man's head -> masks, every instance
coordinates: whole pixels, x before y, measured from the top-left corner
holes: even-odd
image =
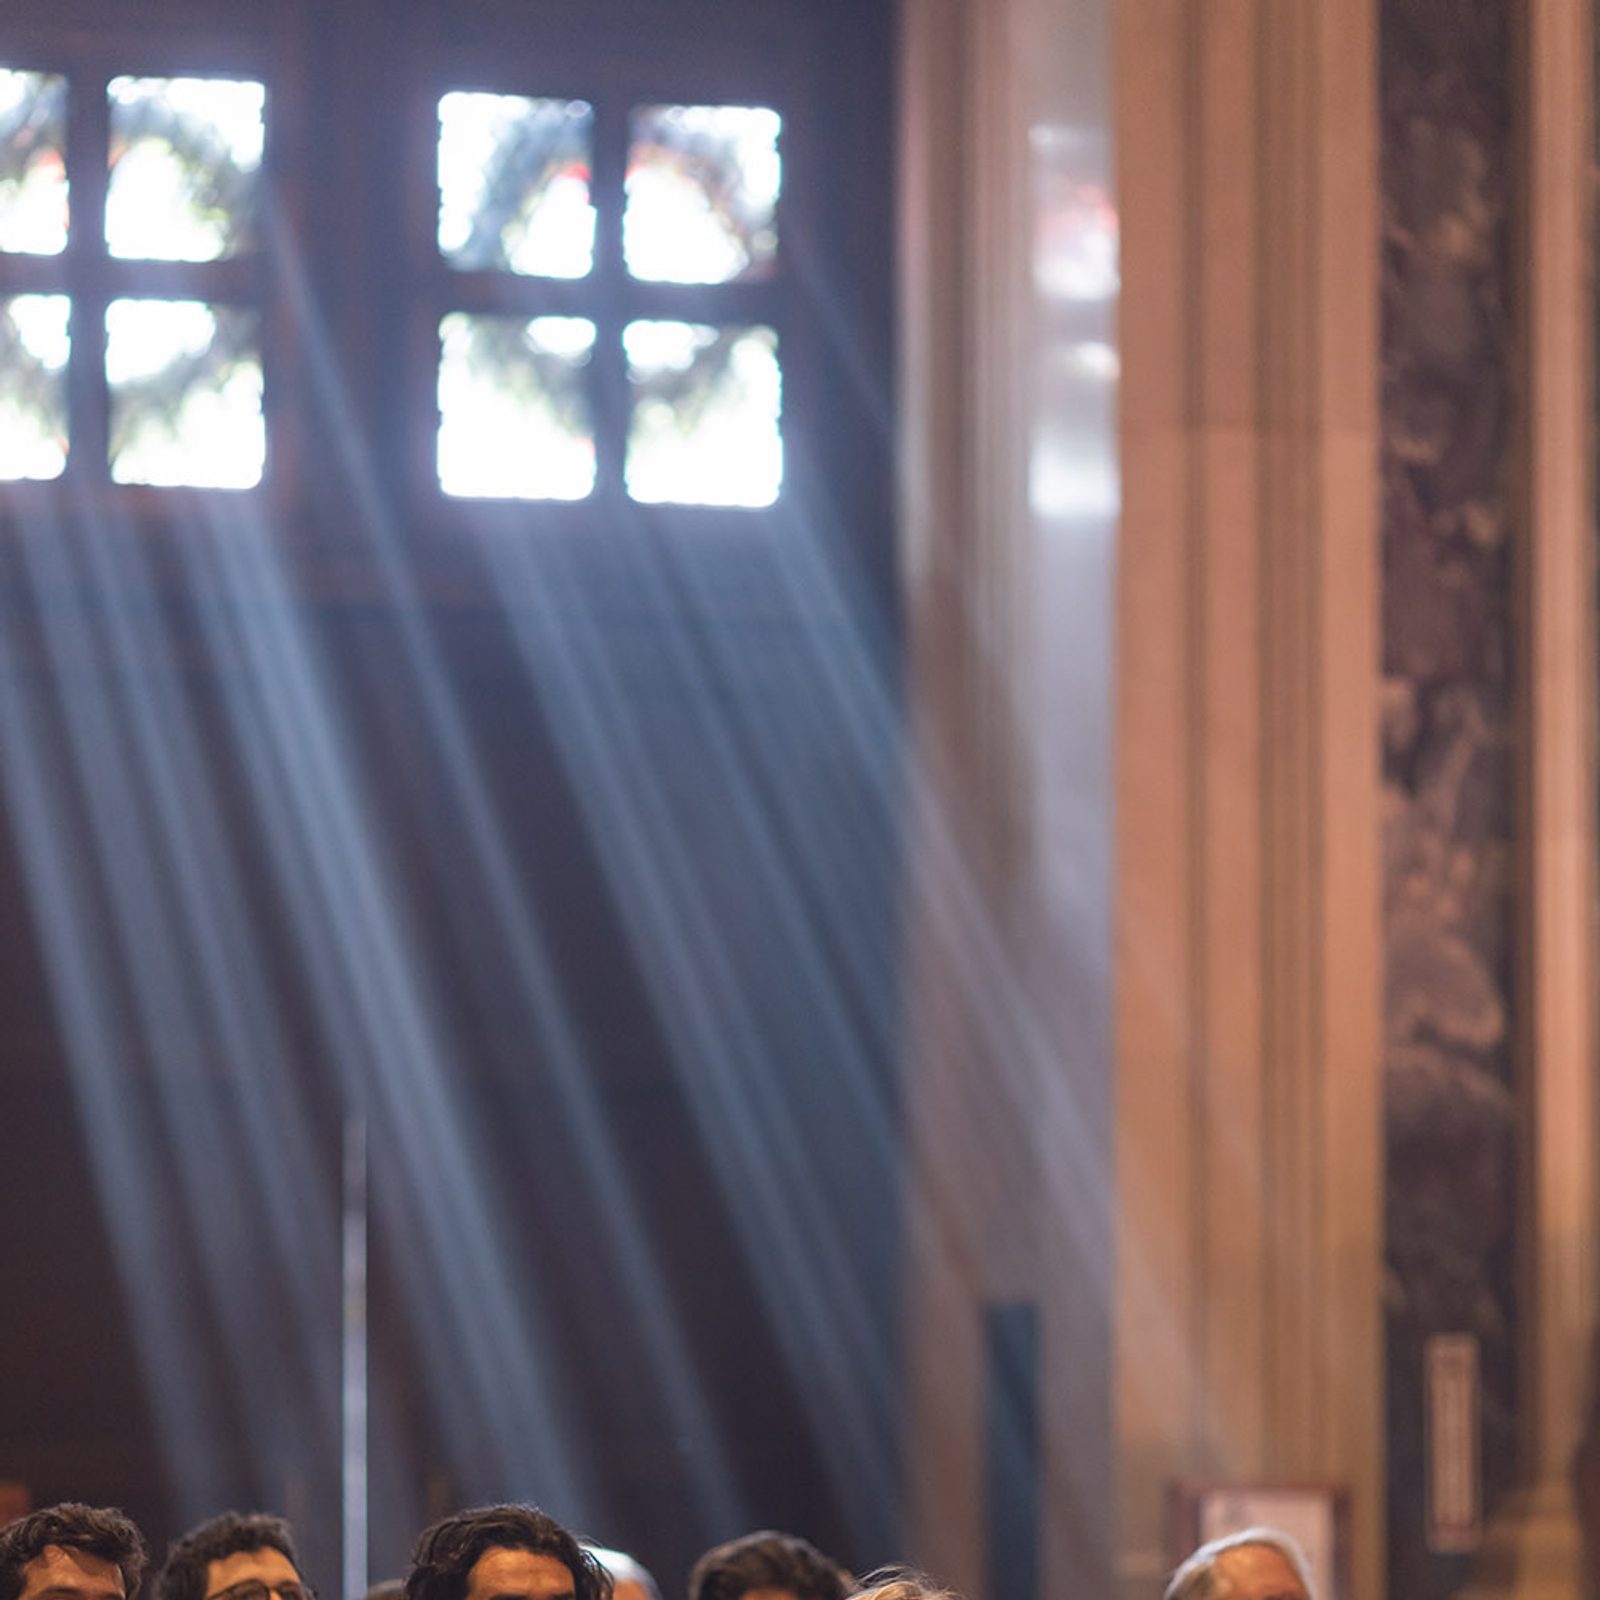
[[[131,1600],[142,1576],[145,1559],[144,1541],[135,1526],[121,1511],[65,1502],[33,1512],[0,1530],[0,1600]]]
[[[302,1580],[290,1526],[282,1519],[271,1515],[228,1511],[213,1517],[190,1529],[171,1544],[156,1582],[153,1600],[220,1600],[311,1600],[312,1593]]]
[[[1271,1528],[1255,1527],[1211,1541],[1196,1551],[1176,1569],[1165,1591],[1164,1600],[1312,1600],[1312,1584],[1305,1556],[1292,1538]]]
[[[764,1529],[708,1550],[695,1564],[689,1580],[689,1600],[843,1600],[850,1586],[847,1574],[805,1539]]]
[[[536,1508],[524,1505],[499,1505],[459,1513],[430,1526],[419,1538],[405,1589],[406,1600],[611,1600],[611,1581],[604,1567],[564,1527]]]

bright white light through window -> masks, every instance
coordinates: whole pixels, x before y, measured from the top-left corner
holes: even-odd
[[[253,246],[259,170],[263,153],[265,89],[259,82],[223,79],[118,77],[109,84],[110,169],[106,203],[106,245],[111,256],[128,259],[211,261],[237,254]]]
[[[68,186],[65,167],[66,80],[59,75],[0,68],[0,252],[53,255],[65,249],[68,233]]]
[[[530,320],[452,312],[440,322],[438,477],[443,492],[454,496],[575,501],[592,493],[596,472],[593,430],[583,373],[593,354],[596,326],[585,319],[547,316]]]
[[[54,479],[64,471],[67,452],[67,412],[65,372],[70,352],[70,302],[65,295],[21,295],[0,301],[0,480]]]
[[[63,372],[70,356],[70,299],[64,295],[20,295],[7,302],[8,313],[22,351],[44,371],[55,373]]]
[[[1040,216],[1034,266],[1036,282],[1045,294],[1067,301],[1086,302],[1103,301],[1115,295],[1119,284],[1118,215],[1109,195],[1096,184],[1057,183],[1047,192]]]
[[[464,271],[508,270],[520,274],[569,279],[587,276],[593,265],[595,213],[590,194],[593,111],[585,102],[454,91],[439,100],[438,178],[440,193],[438,247],[449,264]]]
[[[665,321],[637,321],[625,328],[624,345],[634,402],[627,444],[625,475],[628,495],[640,502],[761,507],[775,502],[782,484],[781,377],[775,332],[768,328],[717,328]]]
[[[649,106],[633,112],[624,217],[624,256],[629,273],[642,280],[690,283],[718,283],[769,275],[776,257],[776,208],[781,185],[780,116],[768,108],[716,106]]]
[[[110,394],[110,471],[116,483],[248,489],[260,482],[264,469],[265,443],[258,313],[188,301],[125,299],[112,301],[106,311],[106,376]]]

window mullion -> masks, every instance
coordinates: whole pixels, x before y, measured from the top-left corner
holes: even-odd
[[[108,299],[105,214],[108,179],[109,121],[106,78],[102,73],[79,70],[69,76],[67,163],[70,191],[70,223],[65,265],[72,306],[72,344],[68,372],[69,439],[68,476],[100,485],[108,481],[109,403],[105,370],[105,310]]]
[[[596,209],[596,247],[592,279],[596,339],[593,366],[597,498],[621,500],[630,402],[622,339],[628,284],[622,251],[623,205],[629,142],[628,107],[623,99],[609,94],[595,97],[595,137],[592,193]]]
[[[67,413],[70,443],[66,473],[80,482],[106,483],[109,440],[109,401],[106,392],[106,192],[110,118],[106,108],[106,77],[100,72],[80,68],[67,79],[67,181],[70,187],[70,216],[66,256],[67,290],[72,298],[72,356],[67,367]]]

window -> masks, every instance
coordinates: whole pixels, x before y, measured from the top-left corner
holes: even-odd
[[[889,450],[860,374],[887,372],[886,298],[868,307],[862,288],[887,282],[887,150],[851,144],[852,129],[888,124],[881,105],[840,116],[852,8],[768,0],[730,7],[691,0],[603,0],[602,5],[490,0],[454,5],[357,0],[336,10],[299,0],[261,10],[216,0],[14,1],[0,18],[0,512],[31,484],[87,489],[150,523],[169,515],[172,490],[274,491],[309,540],[345,537],[356,473],[382,488],[411,530],[450,536],[470,526],[589,527],[598,520],[755,527],[820,486],[853,494],[870,477],[880,520]],[[851,196],[880,184],[875,215]]]
[[[639,502],[764,506],[776,500],[782,480],[781,375],[776,329],[737,321],[753,309],[749,301],[720,305],[713,286],[771,282],[782,268],[776,221],[781,184],[780,115],[768,107],[653,105],[630,108],[622,182],[594,192],[596,117],[591,101],[451,90],[438,99],[438,255],[461,282],[441,281],[445,296],[469,305],[466,274],[492,274],[477,290],[498,305],[519,302],[519,313],[447,309],[440,319],[438,479],[446,495],[576,500],[595,490],[597,392],[607,360],[622,362],[628,406],[619,466],[626,493]],[[695,314],[722,318],[706,322],[630,313],[631,287],[649,283],[701,287]],[[606,253],[620,246],[620,269],[607,273]]]
[[[257,78],[209,73],[115,71],[112,53],[29,60],[27,47],[0,60],[0,479],[248,489],[262,481],[267,457],[263,408],[262,167],[267,121],[265,85]]]

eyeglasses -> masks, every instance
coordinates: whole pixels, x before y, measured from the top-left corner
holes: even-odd
[[[293,1580],[270,1585],[257,1580],[247,1580],[233,1585],[205,1598],[205,1600],[275,1600],[317,1600],[316,1590],[312,1586]]]

